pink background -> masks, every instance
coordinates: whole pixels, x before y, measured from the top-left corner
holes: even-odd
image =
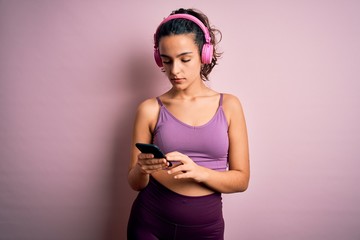
[[[146,98],[158,95],[170,86],[153,61],[152,35],[158,23],[173,10],[180,7],[196,7],[207,13],[213,24],[224,32],[220,47],[225,54],[211,76],[210,86],[219,91],[237,95],[242,101],[247,119],[250,143],[252,175],[249,190],[244,193],[224,195],[224,213],[226,221],[226,239],[278,240],[329,239],[360,239],[360,193],[358,183],[360,179],[360,70],[360,1],[341,0],[297,1],[204,1],[45,1],[4,1],[0,2],[0,189],[0,240],[77,240],[124,239],[128,213],[136,193],[129,188],[126,180],[132,123],[136,105]]]

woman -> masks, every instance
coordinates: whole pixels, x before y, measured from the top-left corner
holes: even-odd
[[[248,188],[250,170],[249,169],[248,145],[246,125],[240,101],[233,95],[219,93],[208,87],[205,83],[220,54],[216,52],[215,29],[211,28],[207,17],[199,11],[192,9],[179,9],[161,22],[154,35],[155,61],[169,79],[172,85],[171,89],[160,96],[146,100],[139,105],[134,126],[132,156],[128,176],[129,185],[135,190],[140,191],[132,207],[128,225],[128,239],[134,240],[161,239],[224,239],[224,225],[221,193],[243,192]],[[166,154],[166,158],[154,158],[153,154],[141,153],[134,145],[140,143],[154,143]]]

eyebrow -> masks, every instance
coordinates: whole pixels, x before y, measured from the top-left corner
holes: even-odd
[[[194,53],[192,52],[185,52],[180,54],[179,54],[175,57],[180,57],[186,55]],[[164,54],[160,54],[161,57],[172,58],[169,56]]]

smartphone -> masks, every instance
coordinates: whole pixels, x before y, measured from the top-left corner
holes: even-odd
[[[166,158],[165,154],[161,151],[159,147],[153,144],[137,143],[134,145],[143,153],[150,153],[154,155],[154,158]],[[169,165],[169,167],[173,165],[172,164],[170,161],[167,161]]]

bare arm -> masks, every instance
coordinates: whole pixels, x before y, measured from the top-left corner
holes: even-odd
[[[244,191],[248,188],[250,172],[248,141],[245,119],[240,101],[235,97],[231,95],[226,95],[226,99],[224,95],[224,103],[223,107],[229,123],[229,170],[224,172],[215,171],[207,168],[196,165],[190,158],[177,152],[174,152],[167,154],[167,160],[179,160],[184,164],[169,171],[169,174],[174,174],[174,177],[178,179],[191,178],[198,182],[203,183],[215,191],[225,193],[240,192]]]
[[[135,146],[135,142],[146,143],[150,143],[152,139],[152,129],[154,129],[157,119],[159,108],[156,99],[149,99],[140,104],[137,110],[134,126],[132,142],[131,157],[128,174],[128,180],[129,184],[133,189],[138,191],[146,187],[149,181],[149,174],[155,171],[162,169],[167,165],[165,159],[154,159],[152,154],[142,154]]]

